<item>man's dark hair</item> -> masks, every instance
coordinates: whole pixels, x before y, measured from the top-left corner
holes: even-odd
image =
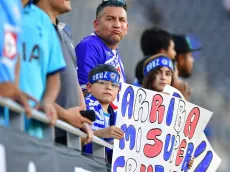
[[[147,59],[141,59],[137,64],[135,70],[135,75],[138,82],[138,84],[142,85],[143,80],[144,76],[143,71],[143,67],[146,60]]]
[[[168,50],[168,49],[170,45],[170,41],[172,40],[172,36],[166,31],[162,29],[154,27],[155,28],[148,29],[143,32],[141,39],[141,47],[142,51],[145,56],[156,55],[154,54],[160,53],[160,51],[161,49]]]
[[[100,12],[106,7],[120,7],[124,8],[127,13],[127,5],[125,1],[123,0],[106,0],[108,1],[103,0],[102,3],[99,4],[96,11],[96,18],[97,18]]]
[[[116,68],[110,65],[106,64],[100,64],[98,65],[91,70],[88,75],[88,80],[90,80],[90,78],[93,78],[91,77],[97,73],[106,72],[104,71],[117,73],[120,77],[120,75],[116,69]]]

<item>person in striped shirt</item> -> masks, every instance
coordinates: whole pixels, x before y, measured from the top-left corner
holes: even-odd
[[[116,113],[114,111],[110,103],[114,101],[116,97],[119,92],[120,84],[120,76],[116,68],[110,65],[106,64],[99,64],[89,72],[87,87],[87,90],[89,94],[85,99],[86,106],[87,110],[94,110],[96,115],[96,119],[93,123],[92,128],[94,131],[94,135],[98,137],[102,138],[106,141],[111,142],[115,139],[122,139],[124,135],[123,131],[119,128],[115,126]],[[106,150],[108,163],[111,163],[112,159],[112,150]],[[88,148],[86,152],[91,153]]]

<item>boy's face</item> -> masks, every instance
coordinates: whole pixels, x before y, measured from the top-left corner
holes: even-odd
[[[115,100],[117,95],[119,91],[119,84],[110,82],[111,81],[100,80],[92,84],[90,83],[87,84],[87,88],[88,92],[92,94],[101,104],[108,104],[114,101]]]
[[[176,53],[175,49],[175,45],[173,41],[174,40],[170,40],[170,44],[168,49],[166,53],[166,55],[172,58],[173,59],[175,59]]]

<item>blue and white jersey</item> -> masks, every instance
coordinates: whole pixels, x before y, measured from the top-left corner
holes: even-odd
[[[107,46],[103,40],[98,36],[94,33],[82,39],[80,43],[76,46],[75,50],[77,58],[78,68],[78,72],[79,82],[82,88],[82,89],[86,89],[86,85],[88,82],[88,74],[93,68],[99,64],[109,64],[115,67],[121,76],[120,79],[121,83],[126,81],[123,64],[122,65],[120,54],[119,56],[118,50],[113,50]]]
[[[57,33],[56,32],[52,23],[49,17],[46,13],[36,6],[32,4],[25,6],[23,14],[22,31],[23,29],[22,38],[22,50],[21,57],[20,80],[20,88],[25,92],[40,101],[44,93],[46,86],[47,76],[55,73],[65,68],[65,63]]]
[[[15,66],[17,62],[17,58],[20,48],[19,46],[21,45],[20,40],[20,29],[21,17],[22,7],[21,0],[0,0],[0,82],[13,82],[15,78]]]
[[[96,115],[96,119],[93,123],[92,128],[94,130],[102,129],[106,128],[110,126],[110,114],[108,114],[104,113],[104,112],[101,105],[97,99],[92,95],[91,94],[89,95],[85,98],[86,108],[88,110],[94,110]]]

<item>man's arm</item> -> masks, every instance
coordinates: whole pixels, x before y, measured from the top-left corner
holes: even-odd
[[[79,83],[79,81],[77,84],[79,95],[80,106],[83,107],[84,111],[86,106],[85,102],[84,95]]]
[[[84,123],[87,123],[91,125],[93,123],[90,120],[81,116],[80,111],[84,109],[80,107],[79,106],[67,109],[67,110],[63,108],[57,104],[55,104],[55,106],[58,116],[59,119],[64,121],[77,128],[82,128]]]
[[[57,113],[54,105],[58,94],[60,89],[60,73],[58,72],[47,76],[46,88],[42,99],[40,108],[43,109],[46,114],[51,120],[51,124],[54,125],[57,119]]]
[[[31,109],[28,103],[28,100],[31,100],[35,102],[36,103],[38,103],[38,101],[29,95],[19,90],[15,83],[7,82],[3,82],[5,83],[0,83],[0,96],[6,97],[18,102],[19,103],[24,107],[27,117],[30,117],[31,115]]]

